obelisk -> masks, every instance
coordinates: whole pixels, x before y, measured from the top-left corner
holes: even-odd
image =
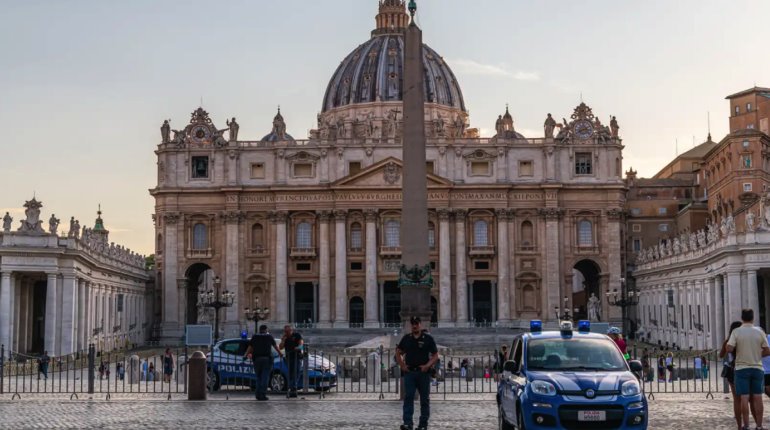
[[[405,51],[403,93],[403,107],[404,111],[402,147],[403,171],[401,229],[402,262],[399,280],[401,291],[401,310],[400,314],[405,326],[412,316],[419,316],[427,327],[430,322],[431,315],[430,298],[430,290],[433,281],[430,272],[428,240],[427,183],[424,90],[424,77],[422,32],[414,21],[417,3],[413,0],[408,4],[412,20],[405,31]]]

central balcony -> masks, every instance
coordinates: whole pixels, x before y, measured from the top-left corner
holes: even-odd
[[[469,251],[469,255],[473,257],[491,256],[495,256],[495,246],[471,246]]]
[[[315,258],[317,254],[316,253],[316,248],[308,248],[292,247],[290,250],[290,257],[297,259],[308,259]]]
[[[381,246],[380,249],[380,255],[383,256],[387,257],[400,256],[401,254],[401,247],[399,246]]]

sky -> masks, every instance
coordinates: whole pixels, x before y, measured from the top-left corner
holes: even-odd
[[[71,216],[92,227],[99,203],[112,241],[144,254],[153,253],[153,200],[148,191],[156,182],[156,149],[163,119],[171,119],[172,128],[182,127],[201,102],[219,128],[225,128],[225,118],[238,117],[241,140],[257,140],[268,133],[278,104],[293,136],[305,138],[314,125],[328,81],[344,56],[370,37],[378,0],[231,0],[223,2],[192,0],[67,0],[0,0],[0,211],[11,211],[15,228],[23,217],[23,203],[34,195],[43,203],[42,220],[55,213],[66,229]],[[424,41],[445,58],[461,84],[472,127],[479,127],[486,136],[493,134],[495,120],[508,103],[518,131],[529,137],[540,137],[547,112],[557,118],[568,117],[582,98],[606,124],[611,114],[617,116],[624,145],[624,170],[633,167],[643,177],[650,177],[674,157],[706,139],[709,123],[715,141],[727,133],[729,109],[725,96],[756,85],[770,87],[770,57],[767,53],[769,2],[765,0],[647,0],[643,1],[491,0],[418,0],[418,21],[424,32]]]

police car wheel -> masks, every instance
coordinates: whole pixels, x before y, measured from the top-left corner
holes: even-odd
[[[287,387],[287,382],[285,377],[279,372],[273,372],[270,377],[270,387],[271,391],[276,392],[286,391]]]
[[[213,391],[217,391],[220,389],[221,383],[219,376],[216,372],[211,369],[207,369],[207,386]]]

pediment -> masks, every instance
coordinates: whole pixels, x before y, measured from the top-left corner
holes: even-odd
[[[332,184],[332,187],[386,187],[401,188],[403,184],[403,162],[395,157],[389,157],[366,168],[355,174],[340,179]],[[427,184],[429,188],[438,188],[449,187],[453,185],[451,181],[437,175],[430,173],[426,173],[427,177]]]

